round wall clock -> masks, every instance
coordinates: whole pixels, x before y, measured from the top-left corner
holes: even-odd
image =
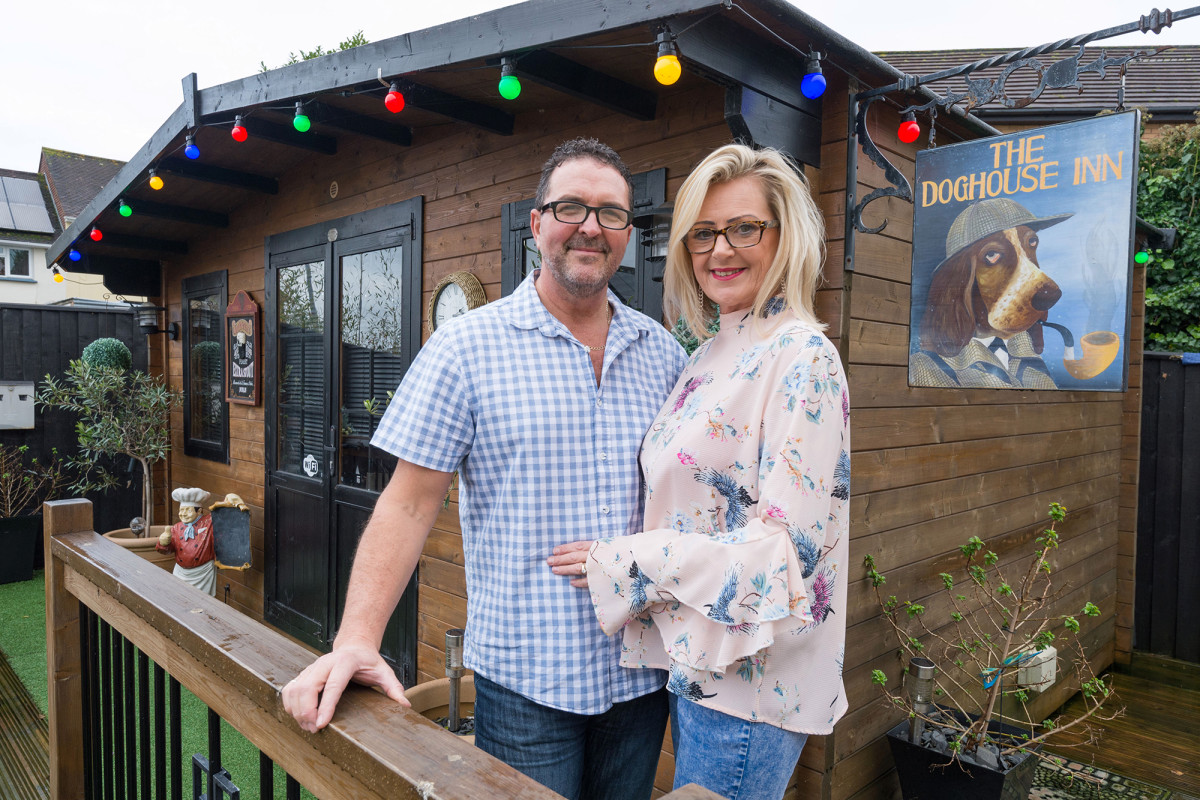
[[[435,330],[446,321],[485,304],[487,300],[483,287],[479,281],[470,271],[459,271],[450,274],[443,278],[434,289],[429,304],[428,314],[431,330]]]

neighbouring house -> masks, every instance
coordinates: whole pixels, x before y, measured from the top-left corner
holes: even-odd
[[[45,181],[36,173],[0,169],[0,302],[38,304],[50,303],[66,295],[61,284],[55,283],[47,266],[46,251],[62,229],[58,223]]]
[[[849,627],[844,663],[850,712],[831,734],[808,744],[788,796],[803,798],[889,798],[896,784],[883,734],[898,718],[871,681],[871,669],[896,667],[896,654],[859,564],[868,551],[887,564],[891,591],[917,600],[935,592],[962,539],[976,534],[1002,554],[1016,554],[1053,500],[1073,510],[1058,558],[1075,585],[1088,585],[1102,615],[1084,620],[1083,639],[1097,669],[1128,658],[1138,455],[1141,289],[1135,289],[1128,392],[911,389],[907,381],[913,207],[893,197],[872,205],[868,220],[890,219],[882,235],[861,234],[846,222],[847,205],[887,183],[882,169],[861,155],[848,117],[852,92],[897,81],[898,69],[782,0],[685,0],[609,5],[558,0],[534,0],[200,90],[196,75],[184,78],[184,101],[54,242],[47,258],[62,265],[73,248],[83,256],[74,269],[101,275],[114,292],[147,295],[181,331],[179,338],[152,337],[150,365],[188,398],[174,422],[167,484],[238,493],[252,506],[253,569],[218,575],[218,598],[320,650],[334,639],[356,540],[393,465],[368,443],[380,408],[428,334],[433,292],[446,278],[480,287],[489,301],[510,293],[528,271],[529,214],[541,164],[557,143],[582,133],[615,146],[636,175],[636,212],[649,217],[671,199],[692,167],[710,150],[733,139],[781,148],[801,163],[827,221],[828,253],[817,308],[847,364],[852,402],[853,465]],[[456,495],[450,496],[385,637],[385,651],[406,685],[442,676],[444,632],[466,624],[465,582]],[[652,234],[634,238],[612,286],[631,305],[661,316],[661,259]],[[897,105],[877,103],[866,123],[879,146],[911,181],[917,147],[896,141]],[[938,142],[977,139],[997,132],[977,117],[943,114]],[[656,83],[652,71],[660,39],[677,45],[684,76],[669,87]],[[828,90],[816,101],[798,91],[810,51],[823,53]],[[258,361],[231,352],[238,331],[258,339]],[[502,72],[513,71],[524,88],[510,101],[496,91]],[[1051,711],[1068,698],[1061,684],[1043,693],[1034,710]],[[392,88],[406,97],[399,114],[384,106]],[[156,522],[168,521],[170,508],[163,494]],[[669,789],[670,759],[659,773]]]

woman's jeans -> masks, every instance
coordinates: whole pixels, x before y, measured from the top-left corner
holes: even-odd
[[[649,800],[662,747],[667,715],[667,694],[665,689],[615,705],[599,715],[582,715],[545,707],[476,674],[475,681],[476,746],[570,800]]]
[[[676,789],[690,783],[698,784],[730,800],[780,800],[783,796],[807,738],[807,734],[788,731],[763,722],[750,722],[669,694],[670,717],[676,762],[674,784]]]

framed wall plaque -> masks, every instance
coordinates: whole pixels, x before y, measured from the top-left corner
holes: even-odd
[[[259,405],[261,393],[261,343],[259,336],[261,330],[259,306],[243,291],[239,291],[225,312],[227,368],[226,400],[231,403],[254,405]]]

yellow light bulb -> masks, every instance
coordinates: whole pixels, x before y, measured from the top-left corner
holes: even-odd
[[[163,179],[157,175],[153,175],[149,180],[149,184],[152,189],[157,191],[162,189],[164,184]]]
[[[682,73],[682,69],[678,57],[672,54],[658,57],[655,63],[653,71],[656,79],[661,85],[671,85],[678,81]]]
[[[64,281],[64,277],[62,273],[55,272],[53,276],[53,280],[57,283],[61,283]]]

